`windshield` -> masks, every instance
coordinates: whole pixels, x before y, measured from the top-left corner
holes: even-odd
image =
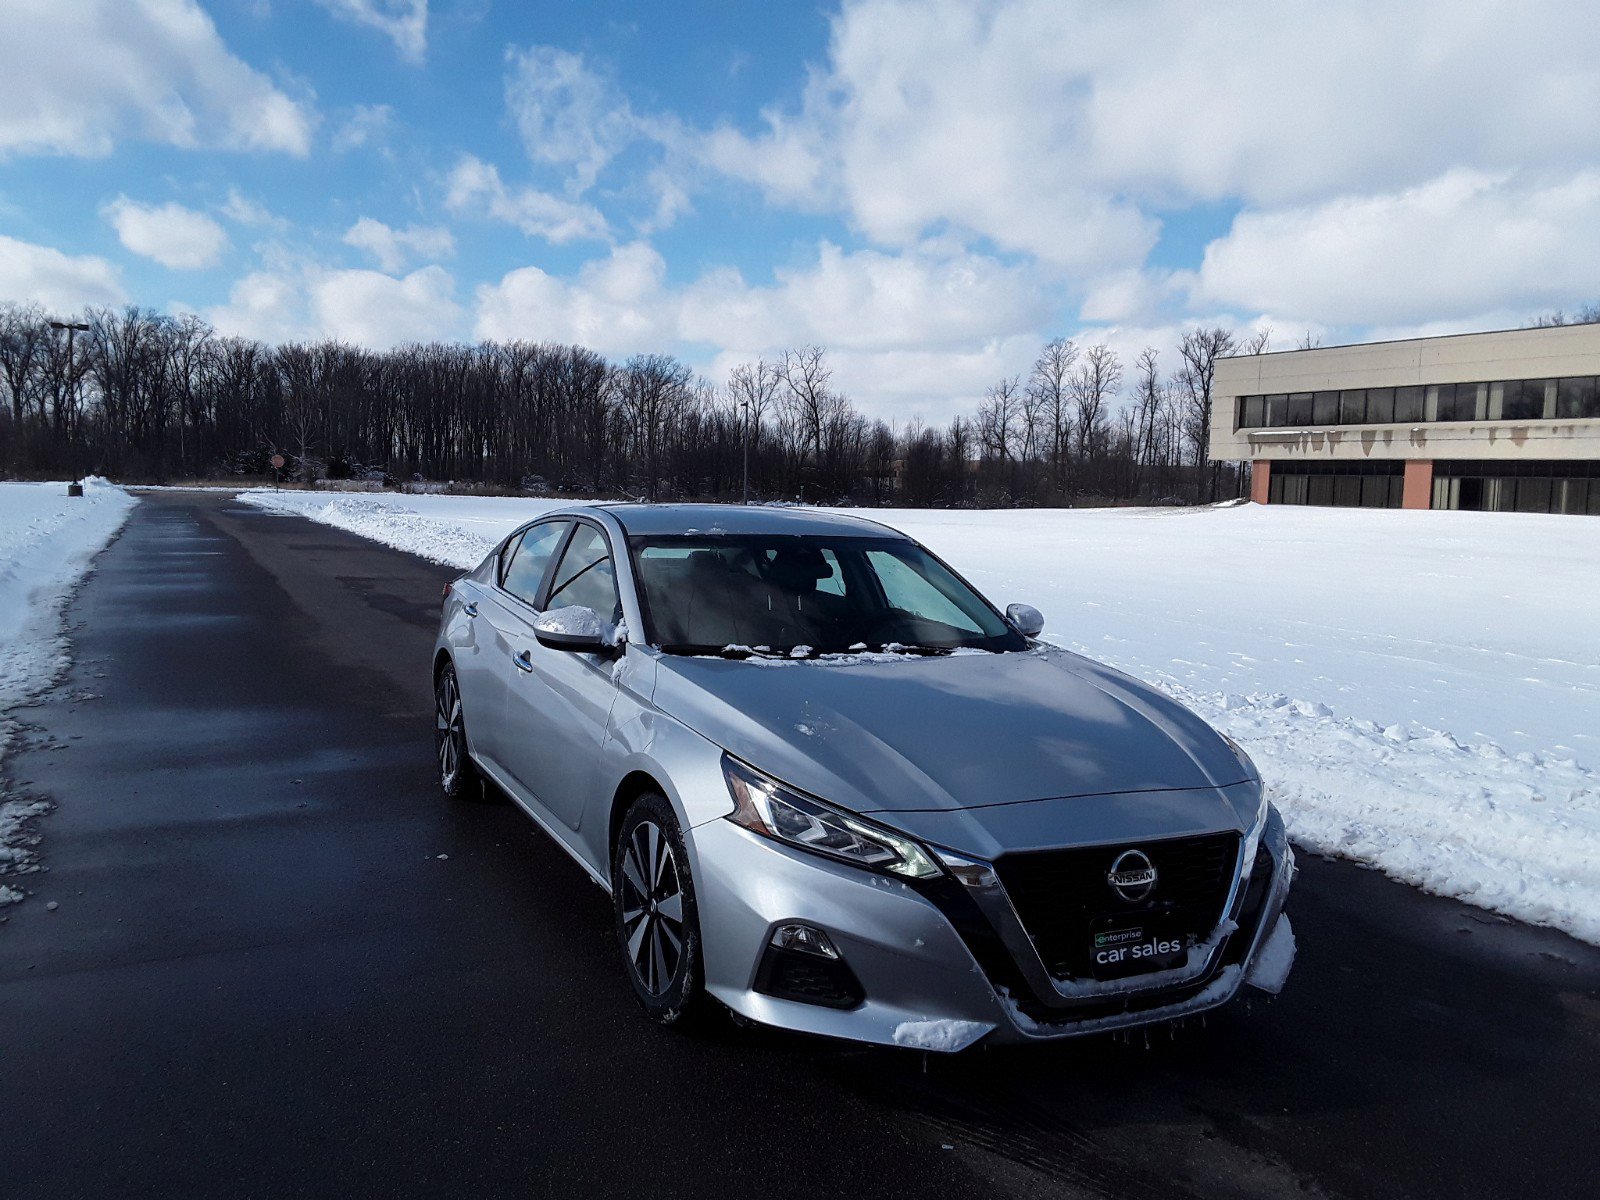
[[[793,656],[866,650],[939,653],[962,647],[999,651],[1023,649],[1027,644],[978,594],[913,541],[891,538],[716,535],[644,538],[631,541],[650,642],[674,653],[775,654]]]

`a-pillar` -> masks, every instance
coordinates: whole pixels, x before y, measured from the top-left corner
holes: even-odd
[[[1403,482],[1402,509],[1431,509],[1433,485],[1433,460],[1405,461]]]
[[[1258,504],[1265,504],[1269,502],[1270,466],[1270,460],[1254,460],[1252,464],[1251,483],[1251,501]]]

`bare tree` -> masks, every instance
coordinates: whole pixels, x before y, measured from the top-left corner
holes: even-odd
[[[1034,364],[1028,380],[1028,392],[1042,416],[1043,422],[1048,431],[1048,460],[1050,464],[1054,483],[1058,490],[1064,486],[1064,471],[1069,446],[1071,425],[1070,374],[1078,355],[1078,347],[1069,339],[1056,338],[1046,344]]]
[[[1012,456],[1013,444],[1017,437],[1021,394],[1018,377],[1003,379],[988,390],[978,410],[976,425],[979,442],[985,457],[1002,462],[1009,460]]]
[[[651,354],[631,357],[615,377],[621,411],[630,431],[637,459],[644,472],[647,496],[656,499],[663,472],[663,449],[676,420],[686,408],[691,395],[692,371],[669,355]]]
[[[1123,368],[1118,356],[1108,345],[1101,343],[1092,347],[1084,354],[1082,362],[1070,379],[1069,389],[1073,403],[1073,431],[1080,456],[1091,460],[1097,452],[1097,437],[1107,413],[1107,404],[1121,386]]]
[[[813,344],[786,352],[779,368],[786,393],[786,400],[799,431],[806,441],[814,462],[820,464],[824,455],[824,424],[833,406],[830,385],[832,372],[826,361],[826,350]]]
[[[14,431],[21,436],[25,411],[35,379],[35,373],[45,349],[50,330],[42,311],[35,306],[21,306],[6,304],[0,307],[0,373],[8,389]]]
[[[1270,326],[1260,326],[1251,334],[1239,341],[1237,348],[1237,353],[1243,355],[1260,355],[1268,352],[1273,331]]]
[[[739,364],[730,374],[727,390],[730,403],[746,440],[744,455],[754,453],[759,461],[763,427],[767,415],[775,409],[784,380],[780,365],[762,359],[753,364]]]
[[[1155,465],[1158,423],[1165,398],[1166,387],[1161,377],[1158,351],[1152,347],[1144,347],[1136,361],[1137,377],[1129,432],[1131,465],[1130,492],[1138,494],[1142,470]]]
[[[1208,329],[1198,328],[1186,332],[1178,349],[1184,364],[1177,378],[1186,402],[1195,466],[1204,465],[1209,443],[1213,411],[1213,389],[1216,360],[1229,354],[1235,345],[1232,333],[1220,327]],[[1215,502],[1217,494],[1218,463],[1212,462],[1206,492],[1207,502]]]
[[[1583,306],[1570,314],[1558,309],[1535,319],[1532,327],[1543,328],[1600,323],[1600,302]]]

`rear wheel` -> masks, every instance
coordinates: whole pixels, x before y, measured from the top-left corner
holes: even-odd
[[[476,768],[468,752],[460,688],[453,664],[446,663],[436,678],[436,753],[441,787],[445,794],[453,798],[478,794],[481,786]]]
[[[662,795],[646,793],[632,804],[620,827],[612,856],[613,901],[617,935],[631,984],[647,1015],[663,1025],[682,1025],[697,1022],[711,1007],[704,989],[697,907],[689,862],[679,825],[669,802]]]

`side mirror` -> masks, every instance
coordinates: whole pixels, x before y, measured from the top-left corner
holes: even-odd
[[[604,620],[592,609],[581,606],[568,606],[539,613],[532,622],[536,638],[544,646],[561,651],[613,655],[620,647],[617,628]]]
[[[1042,632],[1044,625],[1044,617],[1037,608],[1026,604],[1015,603],[1008,606],[1006,612],[1007,619],[1017,632],[1028,638],[1035,638]]]

